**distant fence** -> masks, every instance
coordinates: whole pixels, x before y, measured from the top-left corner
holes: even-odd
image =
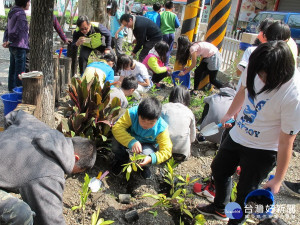
[[[223,40],[222,50],[221,55],[222,53],[223,62],[221,67],[221,71],[224,71],[230,68],[230,67],[235,60],[238,55],[239,46],[241,41],[241,36],[243,35],[239,32],[227,32]]]
[[[238,55],[239,46],[241,41],[242,33],[236,32],[227,32],[225,36],[223,41],[222,50],[221,55],[222,53],[223,62],[221,67],[221,71],[225,71],[229,69],[236,59],[236,58]],[[298,56],[297,59],[297,67],[300,68],[300,56]],[[243,52],[240,53],[243,54]]]

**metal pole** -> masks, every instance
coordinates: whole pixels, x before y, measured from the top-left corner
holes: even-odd
[[[211,43],[215,45],[220,51],[221,49],[226,30],[228,17],[229,17],[231,6],[231,0],[214,0],[212,10],[209,17],[209,21],[207,31],[205,38],[206,41]]]
[[[205,41],[214,44],[220,51],[221,49],[226,30],[227,26],[227,21],[230,13],[231,5],[231,0],[214,0],[213,3],[212,9],[210,14],[209,19],[207,31],[205,38]],[[200,90],[207,86],[210,82],[209,83],[209,78],[208,74],[205,78],[200,81],[198,88],[198,90]]]
[[[187,0],[187,4],[185,9],[184,20],[182,25],[181,34],[186,34],[190,41],[192,41],[193,40],[197,17],[199,9],[199,4],[200,0]],[[176,59],[176,61],[174,66],[174,70],[181,70],[183,66],[178,63]]]

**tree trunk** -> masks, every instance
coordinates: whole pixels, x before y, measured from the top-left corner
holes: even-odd
[[[107,0],[79,0],[78,4],[79,14],[80,15],[87,15],[90,20],[90,21],[99,22],[106,26],[108,22],[108,16],[106,10],[106,8]]]
[[[44,76],[43,86],[42,109],[42,121],[54,128],[55,124],[54,112],[55,100],[55,93],[54,83],[55,85],[53,70],[53,14],[54,0],[32,0],[32,9],[30,27],[30,71],[42,71]]]
[[[41,121],[43,112],[42,113],[42,108],[43,88],[43,76],[40,76],[38,77],[23,78],[22,80],[23,84],[23,90],[22,103],[26,104],[35,105],[36,107],[34,112],[34,116],[39,119],[40,119]]]

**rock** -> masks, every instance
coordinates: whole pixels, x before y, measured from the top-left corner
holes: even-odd
[[[129,194],[119,194],[119,202],[123,204],[130,204],[131,195]]]
[[[209,150],[205,152],[205,156],[214,156],[216,151],[214,150]]]
[[[139,219],[139,218],[138,214],[136,210],[131,210],[133,211],[130,211],[125,214],[125,218],[128,223],[132,223],[137,220]]]

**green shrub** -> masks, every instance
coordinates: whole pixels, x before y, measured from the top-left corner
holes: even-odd
[[[71,85],[69,87],[68,93],[74,106],[69,108],[67,115],[71,115],[67,118],[63,118],[57,129],[64,133],[67,137],[79,136],[88,138],[94,141],[97,147],[102,147],[108,136],[110,136],[112,122],[119,113],[121,103],[119,98],[115,98],[110,102],[110,83],[107,81],[102,89],[100,85],[97,73],[95,77],[88,83],[85,77],[83,80],[73,77]]]

